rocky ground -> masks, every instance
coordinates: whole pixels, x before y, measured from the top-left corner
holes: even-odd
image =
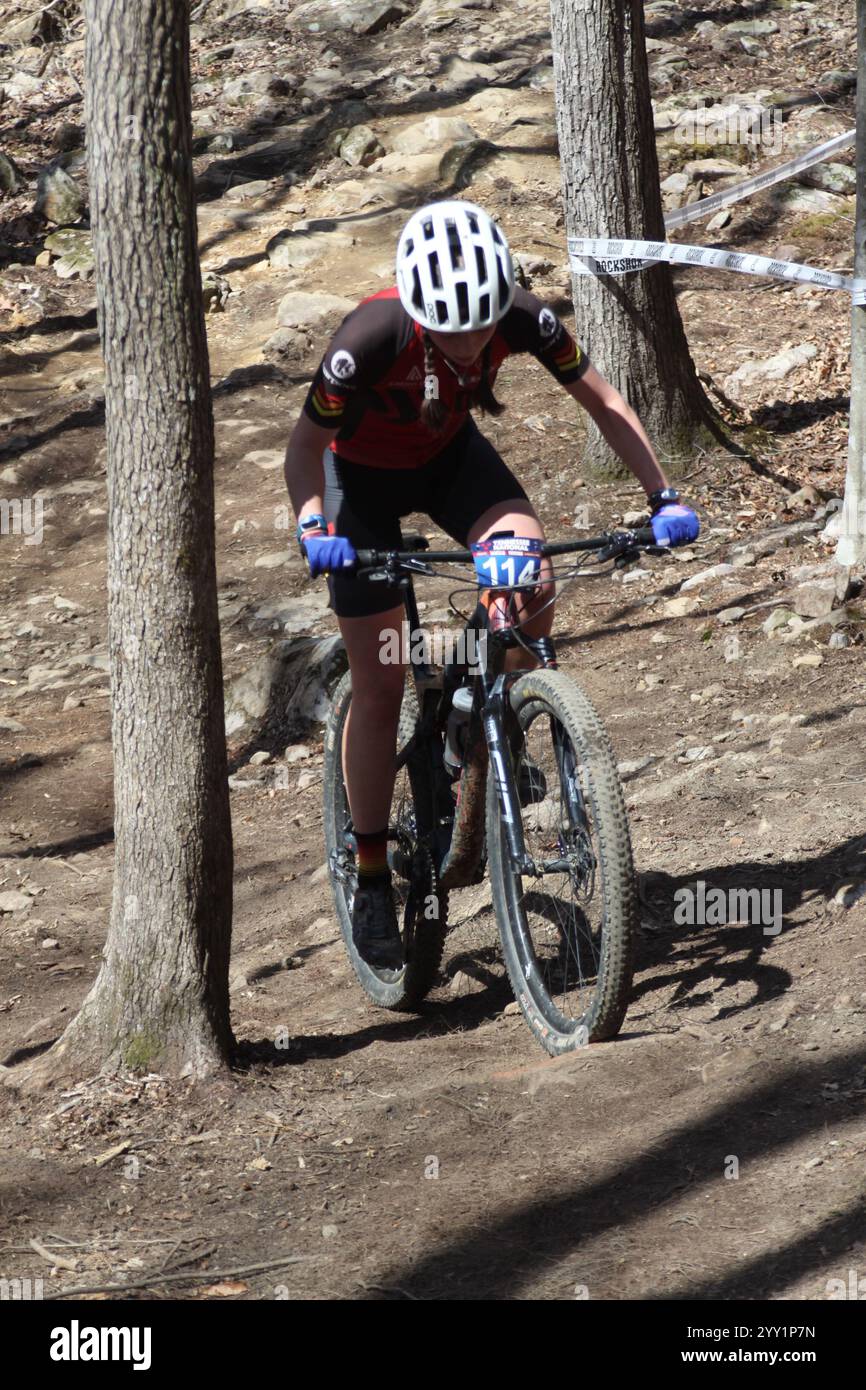
[[[564,592],[557,624],[563,661],[604,713],[626,784],[642,898],[642,947],[634,999],[620,1039],[552,1063],[536,1047],[508,995],[485,888],[456,894],[442,982],[420,1017],[377,1013],[354,985],[338,937],[322,865],[320,680],[333,658],[332,620],[287,543],[281,454],[329,329],[358,298],[390,283],[395,236],[410,207],[449,188],[462,191],[500,217],[533,288],[569,315],[546,6],[541,3],[212,3],[194,8],[194,126],[217,436],[217,532],[236,847],[234,1021],[247,1069],[203,1093],[157,1078],[89,1082],[37,1099],[3,1098],[0,1275],[43,1275],[52,1290],[123,1286],[127,1297],[827,1298],[827,1281],[863,1267],[865,846],[860,827],[866,709],[860,665],[866,604],[838,587],[830,560],[847,448],[848,314],[845,296],[718,273],[677,271],[678,298],[694,356],[747,459],[722,450],[694,458],[683,482],[705,526],[694,548]],[[15,5],[0,16],[0,391],[0,487],[6,500],[42,499],[44,542],[4,533],[0,596],[0,1060],[11,1068],[58,1035],[84,995],[100,961],[111,891],[111,763],[105,623],[105,456],[81,124],[82,32],[77,7]],[[845,4],[675,5],[646,5],[659,149],[668,208],[697,197],[853,125],[853,15]],[[571,402],[533,362],[502,371],[506,415],[485,427],[535,499],[551,536],[622,520],[641,502],[633,484],[596,485],[580,472],[582,425]],[[850,154],[674,237],[848,269],[853,213]],[[772,937],[750,924],[678,922],[677,892],[697,884],[781,892],[783,931]],[[697,97],[731,112],[784,112],[782,150],[684,143],[676,126]],[[419,588],[427,622],[442,621],[448,586]]]

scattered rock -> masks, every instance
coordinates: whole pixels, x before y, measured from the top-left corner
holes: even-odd
[[[283,297],[278,308],[277,321],[278,326],[292,328],[313,327],[321,334],[333,332],[345,316],[357,306],[352,300],[327,293],[312,293],[294,290]]]
[[[202,289],[205,313],[211,313],[222,312],[231,292],[230,282],[222,276],[213,271],[208,271],[202,274]]]
[[[712,180],[736,175],[742,177],[743,171],[742,166],[729,159],[718,157],[712,158],[701,158],[687,162],[684,166],[685,173],[693,180],[698,181],[703,179]]]
[[[824,617],[833,610],[837,596],[837,584],[833,578],[820,578],[797,586],[789,597],[794,612],[803,617]]]
[[[45,246],[50,253],[58,258],[53,264],[54,271],[61,278],[72,278],[76,276],[86,280],[93,274],[95,263],[91,234],[88,230],[73,228],[65,228],[51,234],[45,238]]]
[[[271,238],[266,247],[267,258],[272,266],[283,269],[299,269],[328,254],[342,254],[355,244],[355,238],[345,233],[334,230],[334,223],[331,218],[297,223],[293,228],[281,231]]]
[[[65,169],[54,163],[42,170],[38,177],[35,212],[49,222],[57,224],[73,223],[81,217],[85,207],[85,198],[78,186]]]
[[[258,69],[242,75],[227,82],[222,89],[222,96],[225,101],[235,104],[247,104],[264,95],[288,95],[289,85],[270,70]]]
[[[25,71],[18,71],[3,80],[3,85],[0,89],[0,100],[5,99],[19,100],[40,92],[45,80]]]
[[[635,777],[659,760],[660,754],[648,754],[641,758],[621,761],[617,766],[618,776],[624,781]]]
[[[722,610],[717,615],[717,621],[720,625],[725,626],[738,622],[744,615],[746,611],[744,607],[740,606],[732,606],[732,607]]]
[[[386,152],[384,148],[369,126],[361,125],[352,128],[339,143],[339,156],[346,163],[354,167],[367,167]]]
[[[853,167],[839,162],[829,161],[814,166],[810,169],[802,172],[798,177],[798,182],[808,187],[817,189],[840,196],[853,196],[856,191],[856,173]]]
[[[795,510],[799,507],[816,506],[822,502],[822,496],[818,489],[810,484],[805,484],[794,492],[790,493],[785,500],[782,508],[786,511]]]
[[[423,154],[433,152],[440,154],[450,145],[460,144],[477,139],[478,134],[469,123],[458,117],[431,116],[424,120],[411,125],[394,137],[392,144],[395,152],[410,155]]]
[[[713,756],[714,749],[708,745],[698,745],[687,748],[685,751],[676,761],[691,763],[701,761]]]
[[[700,606],[699,599],[686,596],[680,596],[665,601],[663,608],[663,615],[668,618],[677,618],[686,616],[698,610]]]
[[[803,654],[794,658],[791,665],[795,668],[800,667],[816,668],[823,664],[823,657],[817,652]]]
[[[263,354],[268,360],[272,359],[288,361],[300,361],[305,355],[308,349],[308,340],[306,335],[298,329],[286,328],[280,328],[267,339],[263,346]]]
[[[325,638],[303,638],[280,642],[245,673],[227,685],[225,699],[227,734],[233,734],[246,727],[254,727],[266,721],[287,729],[291,726],[305,727],[314,722],[321,722],[327,717],[330,695],[346,664],[345,650],[339,637],[329,636]]]
[[[66,153],[76,150],[83,150],[85,145],[85,130],[83,125],[71,122],[62,122],[55,132],[51,142],[54,149],[59,152]]]
[[[850,883],[841,885],[836,891],[832,900],[832,905],[847,909],[866,896],[866,881],[859,883]]]
[[[774,381],[781,380],[797,368],[807,363],[818,355],[818,347],[811,343],[805,343],[784,350],[765,360],[749,361],[743,363],[725,379],[725,390],[731,392],[742,386],[751,386],[764,381]]]
[[[260,179],[229,186],[222,195],[224,200],[231,203],[248,201],[266,196],[271,186],[268,180]]]
[[[775,21],[766,19],[744,19],[730,22],[722,26],[722,33],[733,35],[765,36],[779,32],[779,25]]]
[[[680,586],[680,593],[684,593],[703,584],[725,576],[734,570],[733,564],[724,562],[717,564],[686,579]]]
[[[27,910],[32,906],[32,897],[15,890],[0,892],[0,913],[10,913]]]
[[[795,615],[791,609],[781,608],[775,609],[770,615],[762,624],[762,631],[768,636],[773,634],[789,624]]]
[[[449,987],[449,993],[454,997],[463,997],[484,992],[487,986],[484,981],[462,971],[457,971],[452,978]]]
[[[321,33],[339,30],[348,30],[360,35],[373,35],[405,18],[408,13],[406,6],[393,0],[309,0],[292,10],[292,23],[312,33]]]
[[[279,449],[277,450],[254,450],[244,455],[241,461],[242,464],[250,464],[266,471],[276,470],[282,466],[285,456],[285,450]]]
[[[844,214],[847,207],[846,200],[819,188],[807,188],[796,184],[787,186],[781,184],[771,191],[772,199],[787,211],[806,214],[836,213]]]
[[[24,185],[23,176],[12,158],[0,151],[0,191],[10,194],[14,194],[20,191]]]
[[[286,748],[284,755],[284,759],[287,764],[291,765],[299,761],[303,761],[312,756],[313,750],[309,744],[303,743],[292,745]]]
[[[680,201],[690,188],[691,182],[690,176],[683,171],[678,171],[666,177],[660,184],[664,206],[667,208],[679,206]]]

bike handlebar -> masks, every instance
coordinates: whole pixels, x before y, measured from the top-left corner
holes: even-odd
[[[636,529],[615,531],[584,540],[544,544],[541,553],[544,558],[575,553],[613,548],[609,558],[640,547],[658,545],[652,527],[641,527]],[[386,551],[367,549],[357,549],[356,569],[420,561],[427,563],[472,563],[474,558],[471,550],[430,551],[424,537],[414,536],[409,539],[416,544],[417,549],[404,551]]]

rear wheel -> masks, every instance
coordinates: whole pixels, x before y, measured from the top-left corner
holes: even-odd
[[[492,894],[508,974],[517,1000],[532,1031],[548,1052],[554,1055],[618,1033],[630,998],[637,924],[637,894],[626,812],[613,754],[599,715],[583,692],[560,671],[539,671],[522,676],[512,685],[509,698],[519,726],[515,739],[518,761],[528,756],[534,766],[525,786],[521,816],[527,853],[538,872],[521,876],[511,865],[494,779],[488,783],[487,826]]]
[[[323,814],[327,857],[338,920],[351,965],[369,998],[380,1007],[397,1010],[413,1010],[436,983],[447,930],[447,893],[440,891],[435,867],[423,831],[429,823],[429,773],[420,758],[398,770],[389,825],[388,855],[403,946],[404,963],[400,972],[373,968],[359,955],[352,938],[352,906],[357,879],[351,822],[342,769],[342,740],[351,698],[351,679],[348,671],[335,688],[325,738]],[[396,751],[404,749],[415,733],[418,711],[413,685],[407,682],[400,717]]]

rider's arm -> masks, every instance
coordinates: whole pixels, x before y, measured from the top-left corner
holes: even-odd
[[[518,287],[511,309],[502,324],[502,331],[511,352],[531,352],[567,391],[587,410],[612,448],[643,485],[648,495],[667,486],[667,481],[639,419],[620,394],[591,364],[584,349],[574,340],[550,307],[528,291]]]
[[[323,454],[334,435],[333,424],[317,425],[303,412],[297,422],[287,446],[284,468],[285,478],[292,506],[298,521],[301,516],[323,512],[324,473]]]
[[[588,365],[580,379],[564,387],[570,395],[588,412],[607,442],[640,482],[648,495],[668,486],[667,480],[638,417],[621,395],[592,365]]]

